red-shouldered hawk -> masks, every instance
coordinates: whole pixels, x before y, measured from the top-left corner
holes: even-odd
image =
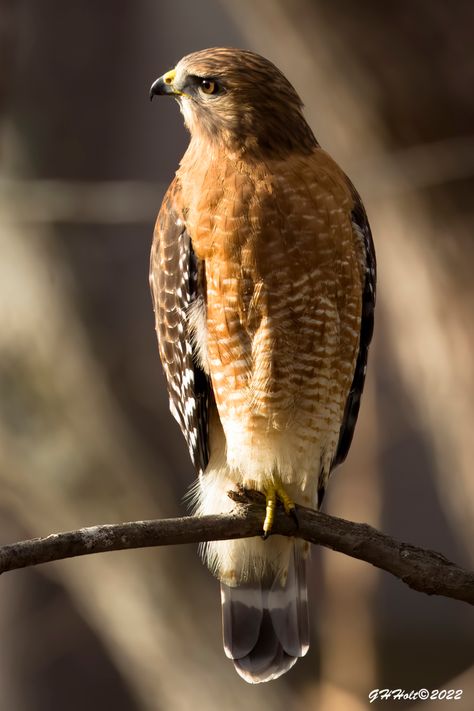
[[[337,164],[320,148],[302,113],[302,103],[293,87],[272,63],[249,51],[215,48],[188,55],[153,84],[150,94],[176,97],[191,135],[191,141],[165,197],[157,221],[151,257],[151,283],[161,359],[168,384],[171,410],[181,427],[200,478],[195,490],[197,514],[227,513],[234,505],[226,492],[239,486],[264,492],[268,504],[263,537],[269,534],[277,499],[291,512],[295,502],[311,506],[321,502],[330,472],[347,456],[358,414],[373,326],[376,271],[373,243],[365,211],[356,190]],[[205,561],[221,582],[225,651],[244,680],[254,683],[277,678],[308,651],[309,638],[306,568],[309,546],[303,541],[274,536],[211,543],[205,547]]]

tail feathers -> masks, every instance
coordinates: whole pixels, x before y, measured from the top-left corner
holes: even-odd
[[[224,648],[227,656],[232,659],[238,673],[249,683],[259,683],[278,678],[295,664],[298,658],[305,655],[309,646],[309,625],[306,577],[307,562],[300,550],[301,544],[296,542],[292,547],[286,581],[282,585],[279,574],[272,580],[250,581],[233,588],[221,582]]]

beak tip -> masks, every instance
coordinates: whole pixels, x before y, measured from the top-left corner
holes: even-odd
[[[149,94],[150,100],[151,102],[154,96],[174,96],[178,94],[173,85],[173,83],[170,79],[170,71],[168,73],[162,76],[155,80],[151,86]]]
[[[160,93],[161,82],[160,81],[161,77],[160,79],[155,80],[152,84],[149,91],[149,96],[150,102],[153,101],[154,96]]]
[[[154,96],[157,94],[157,90],[158,80],[154,82],[153,83],[150,88],[149,92],[149,96],[150,102],[153,101]]]

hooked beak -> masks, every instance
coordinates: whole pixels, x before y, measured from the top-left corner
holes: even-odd
[[[150,89],[150,102],[155,95],[167,95],[174,96],[181,95],[181,92],[174,87],[174,81],[176,73],[175,70],[170,70],[156,80],[152,85]]]

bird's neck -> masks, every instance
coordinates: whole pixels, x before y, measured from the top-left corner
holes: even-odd
[[[219,174],[227,174],[230,168],[238,171],[247,166],[255,165],[257,158],[248,151],[243,150],[224,141],[213,139],[202,134],[198,136],[192,136],[188,147],[180,163],[180,174],[200,185],[205,176],[211,173],[219,180]]]
[[[190,143],[183,160],[189,166],[195,163],[234,162],[254,164],[262,161],[285,160],[296,155],[310,155],[318,145],[313,133],[300,111],[288,112],[288,120],[284,123],[280,117],[268,116],[266,121],[262,121],[262,129],[259,133],[254,127],[260,122],[251,121],[247,127],[244,122],[227,131],[222,125],[218,130],[211,131],[209,127],[196,124],[187,124],[191,134]]]
[[[308,155],[314,151],[318,144],[314,141],[308,142],[304,149],[292,151],[283,150],[279,151],[262,150],[255,142],[249,141],[243,145],[231,140],[220,140],[201,135],[197,137],[192,136],[187,150],[181,159],[179,172],[183,175],[187,174],[194,181],[200,182],[201,178],[211,172],[217,180],[220,173],[225,174],[230,172],[253,173],[259,173],[261,169],[265,170],[267,166],[275,161],[284,161],[299,153]]]

